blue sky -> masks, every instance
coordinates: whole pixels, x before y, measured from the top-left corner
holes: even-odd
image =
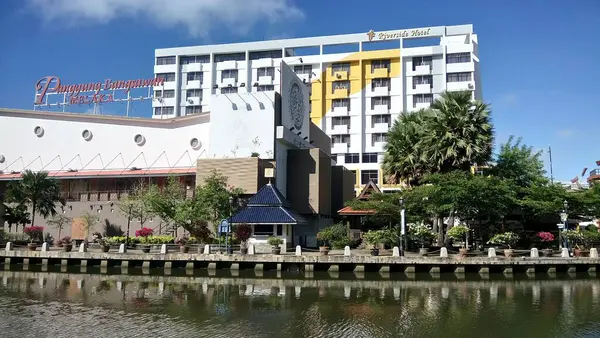
[[[95,82],[106,78],[129,79],[152,77],[154,48],[364,32],[371,29],[380,30],[472,23],[479,37],[484,99],[492,105],[497,141],[502,142],[510,135],[523,136],[524,142],[540,150],[552,145],[555,179],[568,180],[580,174],[583,167],[593,168],[600,155],[595,137],[600,125],[600,66],[600,46],[597,42],[600,34],[600,0],[577,0],[569,2],[554,0],[519,0],[489,1],[475,0],[327,1],[305,0],[0,0],[0,75],[0,107],[31,109],[35,82],[45,75],[56,75],[71,83]],[[149,116],[150,109],[137,105],[133,113],[138,116]],[[105,107],[107,113],[124,113],[120,106]]]

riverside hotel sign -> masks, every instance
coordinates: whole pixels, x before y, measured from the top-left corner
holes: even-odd
[[[120,90],[127,95],[127,101],[130,97],[129,93],[132,89],[143,88],[150,88],[156,86],[161,86],[166,82],[164,78],[139,79],[135,80],[117,80],[107,79],[101,82],[86,83],[80,84],[63,84],[58,76],[47,76],[40,79],[35,86],[36,93],[35,98],[34,105],[48,105],[48,95],[60,94],[64,94],[64,99],[61,103],[66,105],[93,104],[109,103],[111,102],[122,101],[115,98],[115,93]]]

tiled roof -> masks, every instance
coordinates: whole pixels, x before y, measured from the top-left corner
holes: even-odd
[[[240,211],[231,217],[231,223],[267,224],[298,224],[307,222],[297,213],[291,209],[291,205],[283,195],[279,191],[276,187],[269,183],[261,188],[249,201],[246,208]]]
[[[304,219],[294,211],[288,208],[283,207],[261,206],[259,207],[249,207],[232,216],[231,223],[268,224],[294,224],[307,223]]]
[[[355,210],[349,206],[346,206],[338,211],[338,215],[344,215],[348,216],[353,215],[359,216],[376,214],[376,210],[369,209],[363,210]]]
[[[261,206],[278,206],[291,207],[290,202],[281,194],[277,188],[270,183],[268,183],[261,188],[248,202],[248,207]]]

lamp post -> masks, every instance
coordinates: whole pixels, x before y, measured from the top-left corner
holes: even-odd
[[[127,228],[126,241],[126,249],[129,245],[130,229],[131,217],[132,212],[133,204],[131,204],[129,205],[128,214]]]
[[[560,215],[561,219],[561,222],[563,222],[563,232],[567,231],[568,229],[568,202],[565,200],[563,203],[563,213],[562,211]],[[569,245],[567,237],[563,235],[563,247],[569,249]]]
[[[226,243],[230,243],[227,241],[231,231],[231,222],[232,212],[234,200],[233,196],[230,196],[229,199],[229,217],[226,235]],[[233,252],[233,246],[229,247],[229,246],[230,245],[226,244],[227,253],[230,254],[234,253]]]
[[[402,197],[399,199],[399,203],[401,208],[401,222],[400,231],[401,229],[399,251],[400,256],[404,256],[404,246],[405,226],[405,212],[404,201]]]

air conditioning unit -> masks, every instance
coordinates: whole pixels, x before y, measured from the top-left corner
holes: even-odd
[[[468,88],[470,89],[474,89],[474,85],[472,84],[468,84]]]
[[[192,104],[195,102],[191,99],[187,99],[187,103]]]

